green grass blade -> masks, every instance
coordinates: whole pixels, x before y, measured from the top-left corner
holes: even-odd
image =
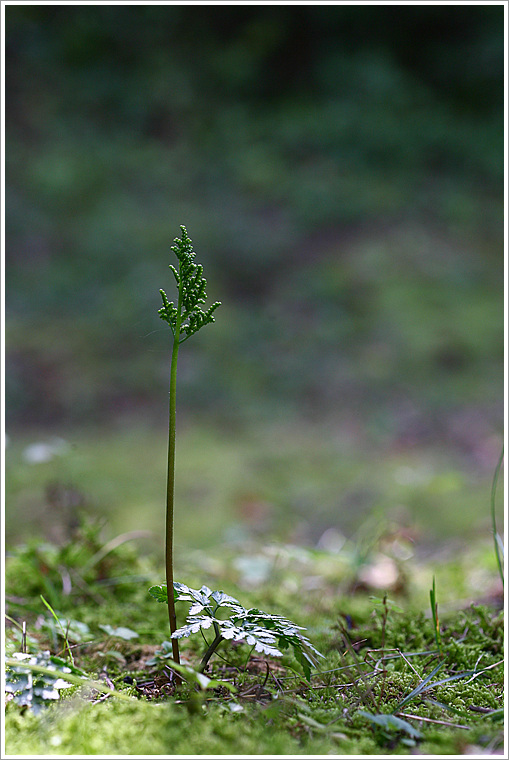
[[[73,656],[65,630],[64,630],[60,620],[51,606],[41,594],[40,596],[41,600],[50,612],[55,620],[62,634],[71,662],[73,666],[75,665]]]
[[[432,588],[430,591],[430,598],[432,617],[433,618],[434,632],[435,639],[440,656],[443,656],[442,649],[441,640],[439,619],[438,614],[438,605],[436,595],[436,591],[435,576],[433,576]]]
[[[431,680],[438,672],[444,665],[445,663],[442,661],[435,667],[431,673],[400,702],[393,712],[398,712],[403,706],[407,704],[417,696],[423,692]]]
[[[500,471],[504,457],[504,447],[502,447],[501,453],[494,473],[491,491],[491,495],[490,499],[491,505],[491,510],[492,530],[494,541],[495,551],[499,573],[503,586],[504,584],[504,577],[503,562],[502,558],[503,554],[503,545],[502,540],[497,531],[495,505],[495,500],[498,481]]]

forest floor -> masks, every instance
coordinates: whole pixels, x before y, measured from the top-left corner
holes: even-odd
[[[355,472],[353,452],[331,450],[331,440],[287,436],[285,446],[275,433],[263,451],[256,441],[237,436],[233,447],[224,434],[213,439],[204,431],[183,431],[180,444],[176,579],[197,590],[204,585],[236,597],[246,609],[257,608],[293,621],[321,654],[308,679],[289,648],[273,657],[244,644],[223,642],[204,671],[209,681],[196,673],[207,645],[199,633],[180,639],[184,681],[171,669],[167,610],[149,595],[148,588],[163,581],[162,529],[152,509],[165,485],[154,472],[164,472],[162,439],[139,430],[135,433],[47,440],[45,462],[42,442],[32,435],[11,438],[7,452],[9,517],[6,586],[7,703],[4,746],[8,755],[271,755],[498,754],[503,750],[503,590],[489,527],[489,478],[471,484],[471,505],[462,495],[468,484],[455,463],[422,455],[385,452],[385,458]],[[350,466],[349,501],[360,506],[375,481],[391,503],[434,504],[421,516],[383,509],[359,519],[347,539],[327,511],[333,476],[345,481]],[[444,511],[442,541],[431,532]],[[184,625],[188,608],[178,603],[178,626]],[[306,515],[306,504],[315,500],[325,506]],[[99,517],[97,507],[109,500],[113,506]],[[461,503],[470,516],[470,529],[458,508]]]

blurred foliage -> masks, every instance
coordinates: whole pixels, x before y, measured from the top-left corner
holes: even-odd
[[[216,330],[182,351],[179,408],[211,414],[230,426],[263,416],[302,415],[362,419],[377,433],[391,436],[450,435],[443,427],[444,411],[481,406],[491,425],[498,426],[502,391],[503,107],[503,8],[499,6],[24,6],[6,6],[6,149],[7,407],[9,425],[76,425],[135,413],[161,420],[167,384],[170,336],[157,324],[158,290],[171,284],[169,245],[185,223],[208,273],[210,298],[224,302]]]
[[[453,417],[451,428],[468,429],[476,444],[465,450],[454,440],[415,446],[388,442],[392,430],[370,445],[371,428],[359,422],[358,428],[342,429],[336,423],[305,425],[294,420],[252,423],[244,431],[228,430],[226,426],[180,425],[177,449],[177,472],[175,518],[177,567],[195,550],[231,551],[238,557],[245,555],[244,544],[251,537],[314,546],[331,544],[344,557],[346,538],[354,541],[359,563],[372,554],[382,534],[393,534],[421,554],[439,546],[471,547],[483,536],[489,543],[494,571],[496,566],[490,531],[489,495],[492,462],[500,453],[499,443],[485,419]],[[15,432],[6,451],[6,539],[9,546],[42,535],[59,544],[74,534],[81,513],[107,518],[110,535],[149,529],[157,539],[161,564],[163,555],[165,475],[167,432],[150,424],[135,424],[131,420],[122,427],[70,431],[68,441],[34,441],[33,432]],[[501,521],[502,492],[497,493],[497,517]],[[82,565],[90,559],[84,553]]]

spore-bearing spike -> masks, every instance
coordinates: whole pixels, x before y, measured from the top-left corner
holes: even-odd
[[[175,254],[179,262],[179,270],[170,264],[170,268],[174,275],[179,292],[179,302],[181,306],[181,314],[180,323],[178,321],[178,309],[173,302],[169,302],[164,291],[160,291],[163,302],[163,306],[158,312],[161,318],[169,324],[175,337],[182,342],[196,332],[204,325],[215,321],[213,313],[221,302],[216,302],[204,312],[198,304],[205,304],[207,296],[206,289],[207,282],[203,275],[203,265],[195,263],[193,245],[185,227],[181,225],[182,238],[175,239],[171,249]],[[179,335],[176,335],[178,322],[180,324]],[[181,333],[185,333],[185,337],[180,339]]]

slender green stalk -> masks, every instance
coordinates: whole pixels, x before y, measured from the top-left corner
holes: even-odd
[[[213,625],[215,635],[214,639],[207,649],[200,663],[199,671],[203,672],[207,666],[208,662],[219,645],[224,639],[219,626],[215,619]],[[219,605],[216,604],[215,608],[207,607],[203,610],[206,612],[214,619]]]
[[[199,672],[203,672],[213,654],[219,645],[224,639],[220,632],[219,627],[215,623],[214,627],[216,631],[216,635],[214,639],[208,648],[203,657],[200,664]]]
[[[171,360],[170,377],[169,412],[168,470],[167,477],[166,524],[166,546],[165,550],[166,564],[166,580],[168,592],[168,608],[170,631],[172,635],[177,629],[175,605],[173,590],[173,549],[174,527],[175,466],[176,430],[176,403],[177,369],[181,315],[182,285],[179,290],[176,324]],[[177,638],[172,638],[172,652],[175,662],[180,663],[178,642]]]

